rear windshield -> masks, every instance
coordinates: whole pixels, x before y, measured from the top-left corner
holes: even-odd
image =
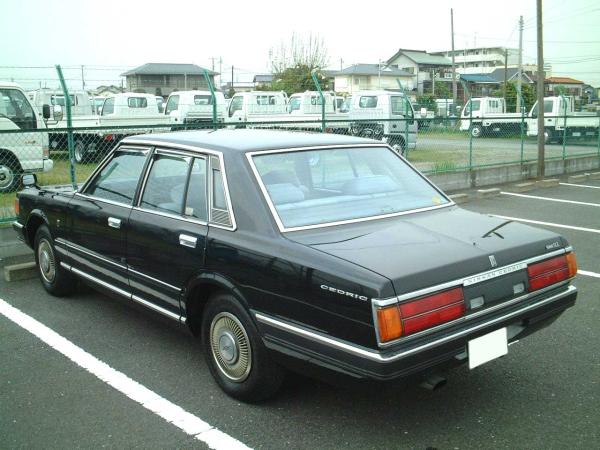
[[[387,147],[359,147],[352,148],[299,151],[253,155],[253,162],[269,197],[284,228],[291,229],[298,227],[325,225],[330,223],[365,219],[441,205],[450,203],[447,199],[394,152]]]

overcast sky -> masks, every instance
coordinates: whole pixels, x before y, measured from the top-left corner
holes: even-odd
[[[235,66],[236,80],[248,80],[254,73],[268,71],[269,49],[289,40],[292,32],[300,35],[317,34],[324,38],[332,68],[358,63],[376,63],[389,58],[400,48],[436,51],[450,49],[450,7],[454,8],[455,28],[455,47],[490,46],[518,47],[518,15],[524,15],[524,63],[536,61],[535,0],[488,0],[332,2],[306,0],[290,2],[266,0],[255,2],[232,0],[223,3],[182,0],[166,2],[97,0],[3,0],[0,9],[0,79],[14,79],[24,85],[35,86],[40,79],[52,79],[54,74],[46,69],[16,69],[7,66],[51,66],[59,63],[68,68],[83,64],[88,87],[118,82],[121,71],[150,62],[194,63],[211,69],[214,56],[216,70],[223,69],[223,81],[230,81],[230,67]],[[569,76],[600,87],[600,3],[596,0],[544,0],[545,60],[552,65],[552,75]],[[75,88],[80,88],[80,69],[66,69],[66,76]]]

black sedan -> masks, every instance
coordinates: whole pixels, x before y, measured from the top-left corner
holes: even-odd
[[[73,291],[75,278],[149,308],[185,325],[201,338],[208,366],[219,385],[230,395],[250,402],[265,398],[278,390],[286,367],[310,364],[356,377],[383,380],[415,374],[433,374],[438,368],[464,363],[473,368],[507,353],[508,345],[550,324],[576,300],[576,288],[570,284],[577,271],[574,253],[564,237],[542,229],[462,210],[390,147],[378,141],[332,135],[246,130],[223,130],[211,132],[183,132],[129,137],[113,150],[78,191],[41,189],[30,178],[28,187],[18,195],[19,217],[13,226],[34,251],[41,281],[49,293],[63,296]]]

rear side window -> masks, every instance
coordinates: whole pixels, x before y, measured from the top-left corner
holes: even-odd
[[[195,158],[193,163],[188,186],[185,210],[184,214],[204,221],[208,221],[207,198],[206,167],[206,159]]]
[[[94,179],[85,190],[84,194],[103,199],[131,205],[133,201],[139,178],[145,162],[147,153],[146,151],[117,151],[111,160]]]
[[[128,106],[131,108],[146,108],[147,106],[147,98],[143,97],[129,97],[128,100]]]
[[[177,214],[182,214],[184,205],[184,201],[190,162],[192,158],[161,154],[159,153],[154,155],[154,159],[144,189],[141,201],[140,206],[147,209]]]

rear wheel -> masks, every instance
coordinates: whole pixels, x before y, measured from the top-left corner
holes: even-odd
[[[47,225],[41,225],[36,232],[34,241],[35,259],[41,281],[46,291],[55,296],[64,296],[70,294],[74,289],[76,285],[74,276],[61,266],[59,260],[56,255],[53,240]]]
[[[85,145],[83,141],[79,140],[75,141],[74,150],[75,161],[79,164],[84,163],[87,155],[87,150]]]
[[[212,375],[220,386],[228,395],[241,400],[250,402],[263,400],[275,394],[283,381],[284,373],[283,369],[272,360],[260,337],[256,328],[246,311],[234,297],[225,293],[220,293],[211,298],[205,308],[202,326],[202,342],[206,360]]]
[[[400,136],[391,136],[387,138],[387,140],[388,144],[396,151],[402,155],[405,155],[406,151],[406,147],[404,138]]]
[[[18,187],[20,183],[19,175],[22,171],[19,163],[15,157],[11,155],[6,156],[0,156],[0,193],[6,193],[15,191]]]

